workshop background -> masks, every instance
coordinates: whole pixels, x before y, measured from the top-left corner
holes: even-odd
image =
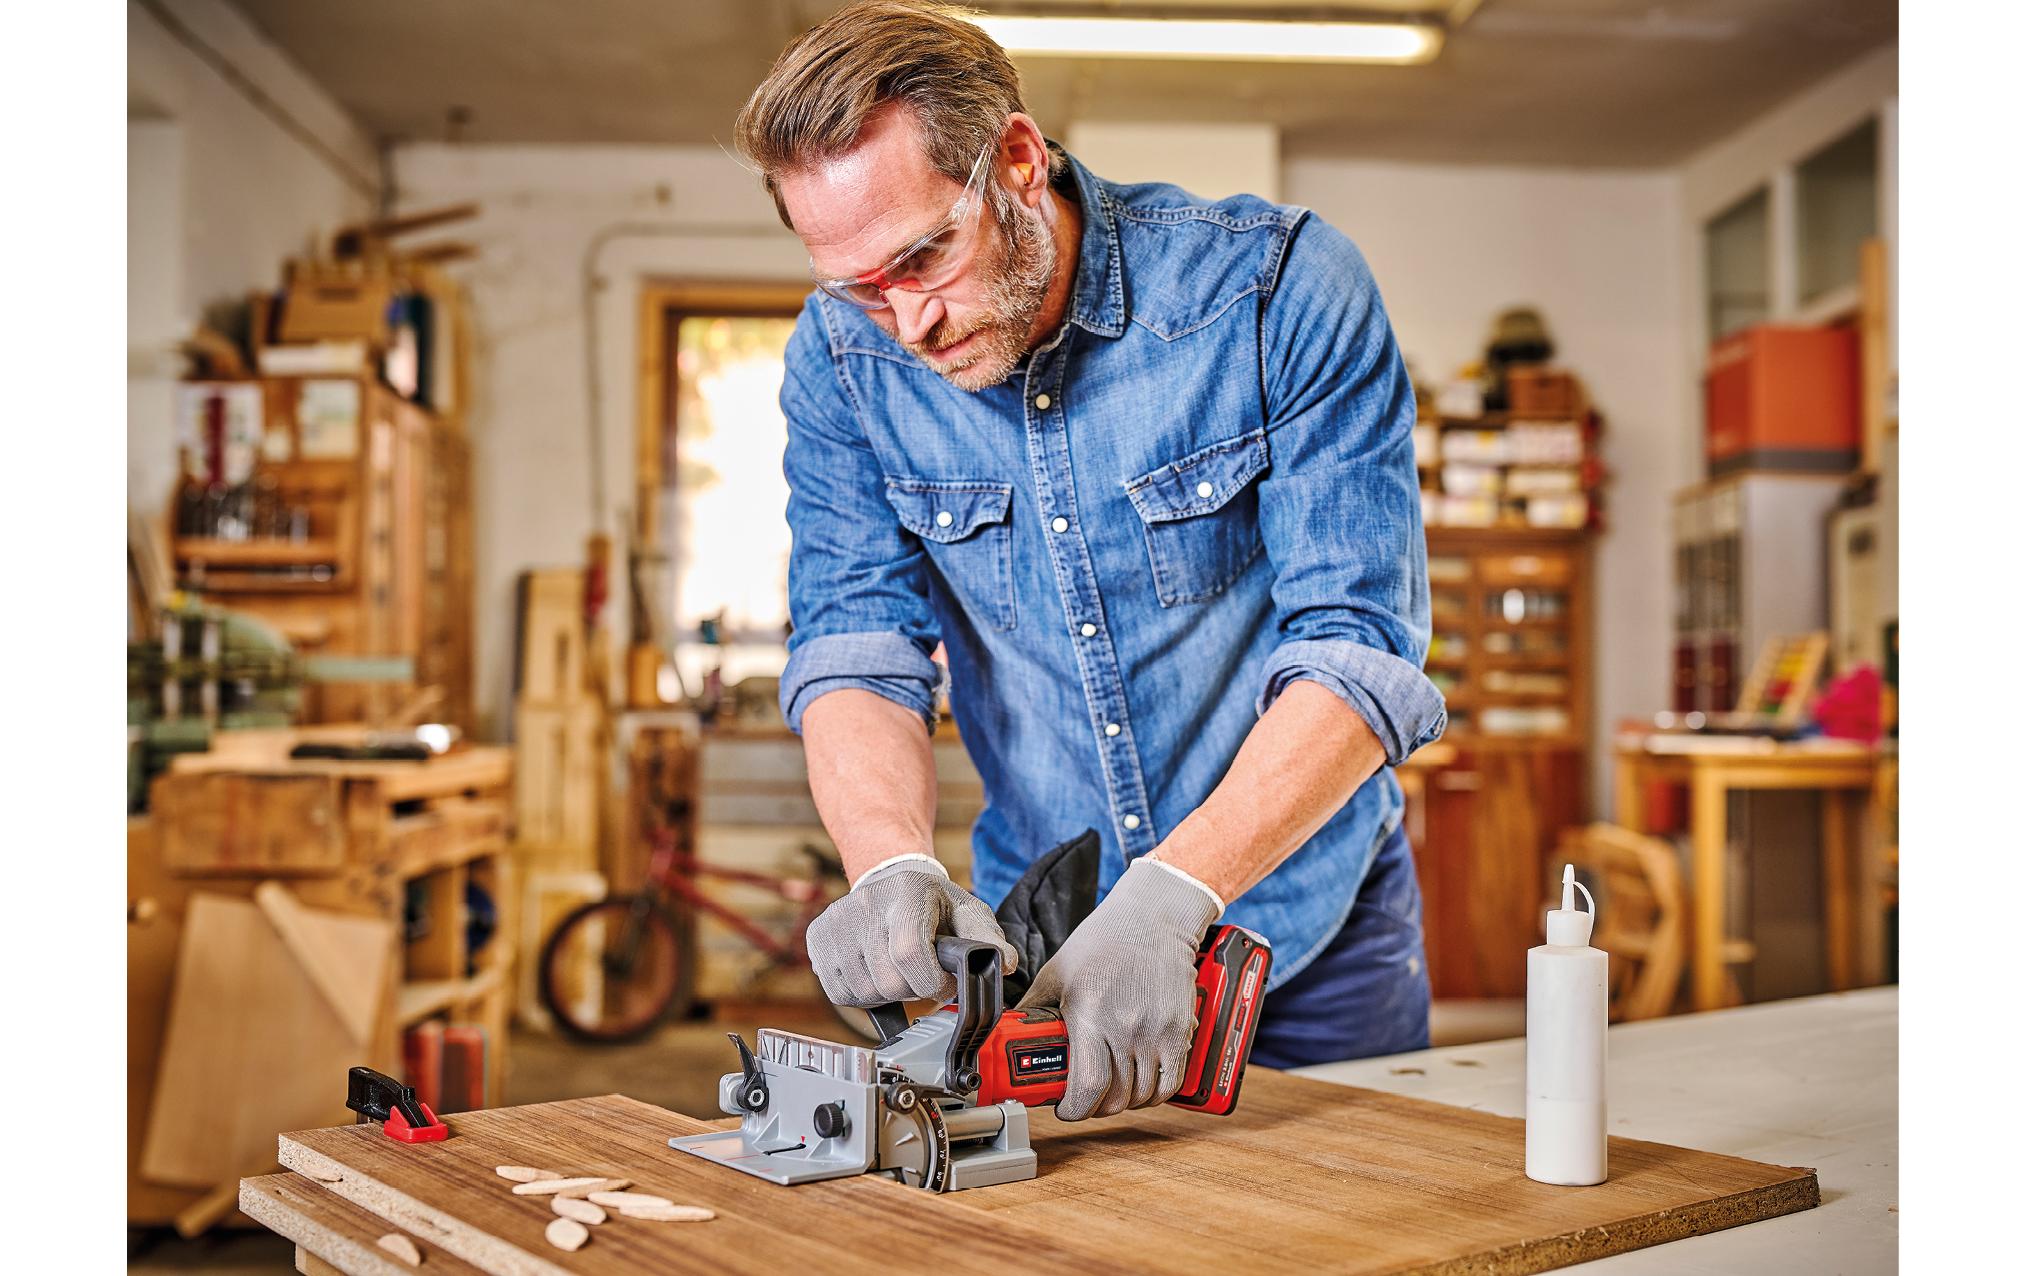
[[[808,285],[804,253],[728,148],[733,114],[787,40],[838,6],[815,0],[430,0],[132,0],[128,3],[128,1217],[139,1267],[266,1266],[276,1237],[234,1230],[237,1180],[271,1168],[275,1132],[347,1120],[334,1079],[360,1061],[406,1077],[441,1112],[612,1091],[710,1116],[730,1032],[766,1023],[840,1034],[800,956],[799,927],[841,883],[775,698],[786,620],[780,354]],[[1896,980],[1898,516],[1896,306],[1898,19],[1892,0],[1363,0],[1301,7],[1402,24],[1405,63],[1219,61],[1018,52],[1033,114],[1099,175],[1306,205],[1349,234],[1371,262],[1422,399],[1418,437],[1434,623],[1427,666],[1451,705],[1450,731],[1400,769],[1422,881],[1438,1044],[1518,1036],[1526,952],[1565,859],[1598,885],[1620,1020],[1793,997]],[[961,881],[980,785],[948,720],[939,732],[938,850]],[[648,889],[668,906],[624,976],[596,957],[627,929],[627,907],[581,909]]]

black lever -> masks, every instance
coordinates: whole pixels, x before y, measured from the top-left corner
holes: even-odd
[[[981,1081],[976,1062],[982,1046],[1002,1016],[1002,950],[994,943],[944,936],[937,940],[936,948],[939,965],[956,979],[957,1025],[948,1045],[945,1076],[947,1088],[960,1092],[974,1091]],[[869,1012],[885,1043],[906,1030],[909,1023],[904,1005],[897,1002],[871,1008]]]
[[[739,1035],[735,1033],[727,1033],[728,1038],[736,1045],[739,1054],[742,1072],[742,1082],[737,1097],[738,1106],[748,1113],[759,1113],[766,1109],[769,1098],[769,1091],[765,1075],[755,1057]]]

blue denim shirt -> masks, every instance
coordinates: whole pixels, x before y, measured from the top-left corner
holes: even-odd
[[[1311,679],[1338,695],[1373,728],[1392,766],[1443,730],[1443,699],[1421,671],[1429,630],[1425,550],[1412,446],[1414,395],[1369,269],[1350,240],[1310,212],[1243,195],[1209,204],[1167,184],[1111,184],[1070,162],[1084,223],[1067,321],[1001,385],[972,394],[945,383],[854,308],[813,293],[789,342],[781,404],[788,423],[791,639],[779,700],[792,730],[814,698],[844,687],[866,688],[934,720],[939,639],[947,646],[952,714],[983,781],[986,804],[972,831],[974,890],[995,907],[1036,857],[1090,826],[1103,836],[1102,891],[1209,796],[1259,716],[1290,681]],[[1379,842],[1399,824],[1403,799],[1390,769],[1383,768],[1305,844],[1228,908],[1225,919],[1263,933],[1276,949],[1273,986],[1299,973],[1344,923]]]

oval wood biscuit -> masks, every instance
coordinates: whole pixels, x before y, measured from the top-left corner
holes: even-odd
[[[390,1233],[379,1238],[376,1243],[378,1247],[392,1254],[411,1267],[418,1266],[422,1263],[422,1256],[418,1248],[410,1238],[399,1233]]]
[[[599,1205],[622,1209],[640,1205],[669,1205],[674,1203],[664,1197],[650,1193],[616,1190],[600,1190],[589,1193],[587,1199]]]
[[[715,1212],[705,1207],[671,1204],[631,1206],[620,1210],[622,1217],[647,1221],[688,1222],[706,1221],[716,1217]]]
[[[588,1225],[596,1225],[604,1222],[607,1216],[606,1211],[598,1205],[579,1198],[558,1195],[550,1198],[553,1212],[562,1217],[569,1218]]]
[[[563,1250],[573,1252],[579,1249],[589,1240],[590,1234],[584,1224],[569,1218],[559,1217],[552,1220],[545,1230],[545,1237],[551,1245]]]
[[[504,1165],[496,1167],[496,1174],[503,1178],[519,1183],[558,1179],[565,1177],[561,1172],[533,1167]]]
[[[587,1197],[594,1193],[615,1192],[630,1186],[631,1181],[623,1178],[602,1178],[579,1181],[573,1181],[571,1185],[559,1190],[556,1195],[567,1197]]]
[[[597,1176],[570,1178],[551,1178],[518,1183],[512,1190],[516,1195],[551,1195],[561,1193],[580,1195],[586,1190],[602,1190],[611,1181]]]

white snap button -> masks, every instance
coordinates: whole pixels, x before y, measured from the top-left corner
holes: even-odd
[[[1214,489],[1212,484],[1207,481],[1199,482],[1196,488],[1196,494],[1201,498],[1209,498],[1213,493]]]
[[[945,527],[951,526],[954,521],[951,513],[947,511],[941,511],[936,514],[935,520],[938,526]]]
[[[1097,629],[1095,625],[1087,622],[1080,626],[1080,631],[1081,635],[1088,638],[1096,635]]]
[[[1058,516],[1052,520],[1051,525],[1052,530],[1058,533],[1062,533],[1067,531],[1069,524],[1066,518]]]
[[[1109,737],[1115,737],[1120,734],[1121,728],[1119,724],[1115,723],[1107,723],[1104,727],[1105,734]]]
[[[1048,394],[1044,393],[1037,396],[1034,403],[1037,410],[1046,410],[1050,407],[1052,400]]]
[[[1128,814],[1122,818],[1122,825],[1128,830],[1134,830],[1139,827],[1141,822],[1139,817],[1134,814]]]

